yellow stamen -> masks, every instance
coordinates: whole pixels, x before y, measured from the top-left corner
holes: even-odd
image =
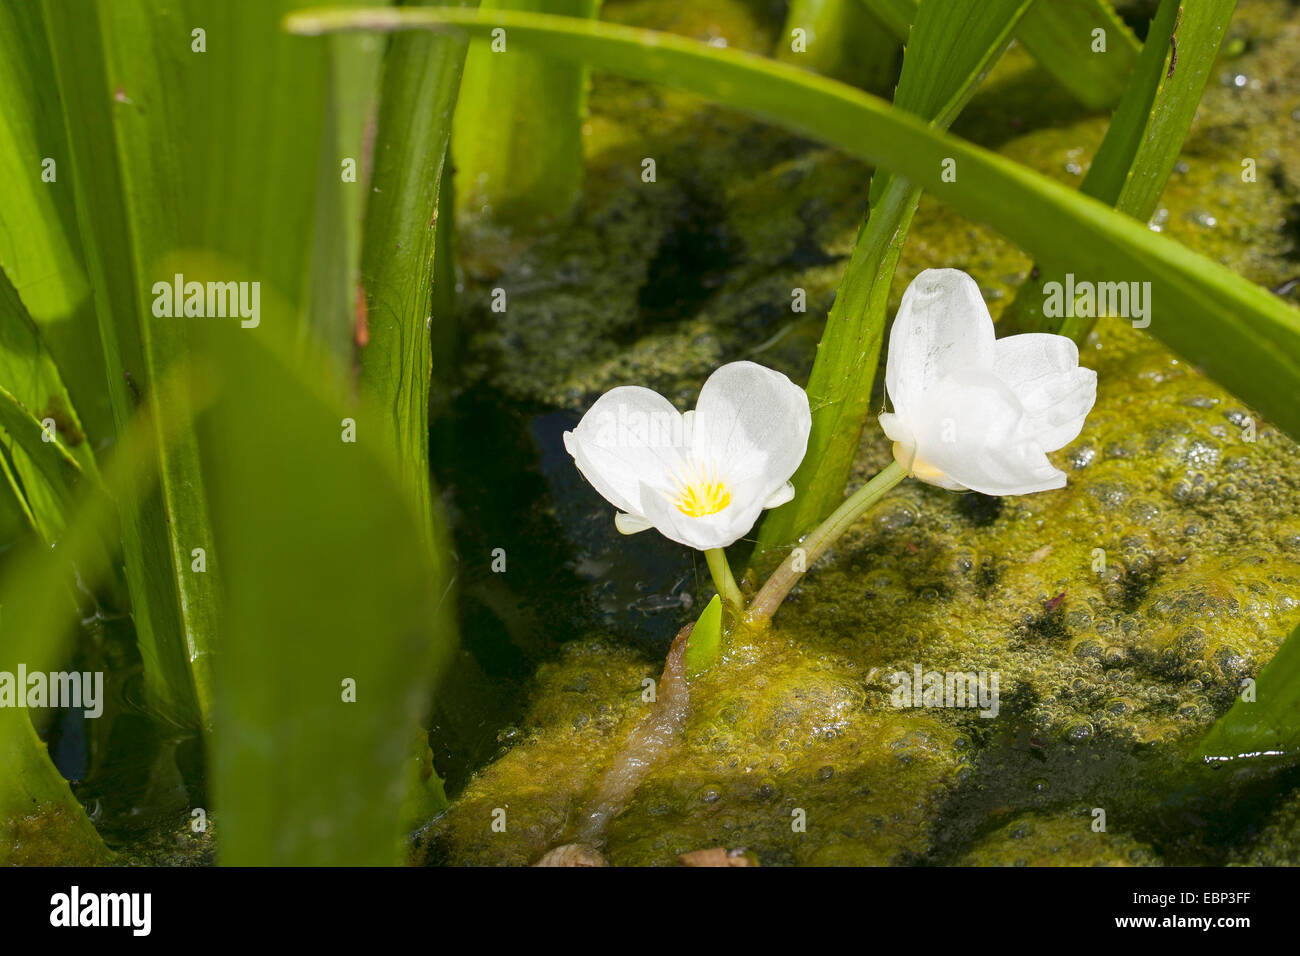
[[[682,491],[677,502],[678,509],[686,515],[698,518],[717,513],[726,507],[730,502],[730,494],[725,484],[719,481],[688,485]]]
[[[729,505],[731,497],[726,483],[717,476],[716,470],[711,468],[707,475],[695,465],[686,465],[686,480],[677,482],[675,505],[680,511],[688,516],[698,518],[718,513]]]

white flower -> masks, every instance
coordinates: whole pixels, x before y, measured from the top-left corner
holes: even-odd
[[[880,424],[894,444],[894,458],[916,478],[952,490],[972,490],[991,495],[1023,494],[1063,487],[1067,478],[1045,456],[1076,438],[1096,398],[1096,372],[1078,366],[1078,348],[1068,337],[1035,332],[996,339],[993,322],[973,278],[957,269],[924,270],[906,290],[891,331],[885,384],[895,411],[880,415]]]
[[[795,494],[789,480],[805,455],[812,420],[807,395],[784,375],[751,362],[735,362],[716,369],[704,384],[695,411],[680,414],[667,399],[647,388],[631,386],[616,387],[599,398],[573,431],[564,433],[565,445],[583,475],[618,511],[614,520],[619,531],[629,535],[653,527],[671,540],[701,550],[726,547],[751,530],[762,510],[788,502]]]

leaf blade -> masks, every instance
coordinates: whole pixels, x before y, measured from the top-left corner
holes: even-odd
[[[553,55],[572,57],[638,79],[681,87],[829,144],[908,176],[964,215],[991,226],[1035,256],[1072,264],[1078,272],[1151,282],[1154,300],[1163,303],[1150,332],[1294,436],[1300,435],[1300,312],[1223,266],[1026,167],[926,125],[874,97],[821,77],[736,51],[722,50],[676,37],[607,24],[498,13],[479,17],[445,9],[419,10],[304,12],[288,21],[296,32],[317,33],[332,29],[456,28],[481,35],[495,26],[508,25],[517,38],[542,45]],[[941,172],[946,157],[957,162],[957,181],[945,184]]]
[[[1132,82],[1122,98],[1106,134],[1080,186],[1080,192],[1100,200],[1143,223],[1151,219],[1187,137],[1236,0],[1212,0],[1185,7],[1177,0],[1163,0],[1151,26]],[[1081,341],[1091,327],[1091,321],[1075,317],[1053,318],[1044,315],[1042,289],[1050,281],[1064,282],[1064,270],[1053,270],[1053,274],[1039,276],[1034,288],[1026,281],[1005,313],[1007,324],[1018,330],[1060,332]],[[1182,49],[1175,64],[1173,50]]]
[[[796,490],[795,498],[765,517],[753,558],[763,564],[765,555],[788,546],[840,505],[859,442],[871,411],[869,403],[884,334],[887,307],[893,278],[922,190],[907,179],[880,170],[872,177],[869,212],[834,300],[807,387],[814,418],[806,456],[792,480]],[[946,128],[957,116],[1002,53],[1032,0],[1003,0],[977,5],[949,0],[929,0],[917,13],[893,105]]]

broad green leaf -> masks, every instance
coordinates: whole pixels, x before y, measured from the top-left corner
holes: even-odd
[[[320,162],[314,225],[311,230],[311,270],[300,336],[321,342],[342,368],[352,364],[359,340],[364,337],[364,318],[357,313],[363,304],[360,271],[363,219],[371,184],[373,143],[369,139],[378,110],[379,80],[387,44],[382,37],[364,36],[334,36],[328,45],[327,67],[329,94],[322,151],[329,160]]]
[[[180,0],[161,7],[149,0],[105,0],[74,4],[48,0],[44,7],[72,157],[78,212],[109,372],[108,385],[119,428],[141,401],[148,401],[169,364],[192,349],[196,330],[206,323],[240,324],[241,318],[154,315],[158,283],[165,290],[187,250],[205,249],[205,264],[186,281],[258,282],[262,303],[281,298],[295,308],[275,321],[303,328],[302,316],[321,301],[347,301],[349,273],[342,269],[333,278],[345,291],[325,298],[320,293],[321,272],[312,269],[313,244],[303,239],[321,226],[316,192],[323,165],[338,177],[339,160],[324,128],[330,91],[324,45],[298,41],[278,30],[279,19],[294,6],[287,0],[252,3]],[[157,708],[179,723],[202,722],[208,709],[220,562],[211,553],[211,532],[196,441],[186,437],[158,446],[159,488],[153,497],[131,503],[122,516],[125,565],[147,688]],[[195,571],[193,555],[200,547],[214,559],[206,571]]]
[[[1150,281],[1155,312],[1149,331],[1293,435],[1300,438],[1300,312],[1227,268],[1029,168],[941,131],[873,96],[831,80],[758,57],[665,34],[600,23],[530,15],[494,13],[478,16],[444,8],[431,10],[313,10],[289,19],[290,29],[305,33],[353,29],[457,28],[482,36],[498,25],[508,27],[515,41],[530,42],[554,56],[576,59],[638,79],[676,86],[763,118],[906,176],[964,215],[988,224],[1036,257],[1069,265],[1072,271],[1118,281]],[[955,163],[956,180],[943,182],[945,160]]]
[[[764,554],[784,548],[832,512],[840,504],[863,429],[871,415],[870,398],[884,332],[890,290],[896,266],[921,194],[920,186],[882,170],[872,178],[869,213],[834,301],[807,386],[814,419],[807,453],[794,478],[795,499],[768,515],[761,529],[754,560],[762,565]],[[1012,31],[1032,0],[998,0],[973,6],[961,0],[928,0],[918,13],[893,104],[944,129],[954,120],[1008,44]]]
[[[722,639],[722,605],[720,596],[715,594],[698,618],[692,630],[684,652],[684,658],[688,677],[698,676],[707,670],[721,653]]]
[[[911,26],[915,19],[919,0],[859,0],[904,43],[908,43]]]
[[[384,410],[341,402],[327,364],[296,360],[270,336],[248,336],[236,330],[213,329],[208,354],[219,371],[219,396],[199,422],[216,544],[226,568],[222,647],[218,659],[209,779],[221,829],[219,859],[226,865],[369,865],[401,862],[407,789],[416,759],[413,744],[430,698],[434,664],[453,636],[447,557],[431,553],[378,422]],[[342,418],[357,420],[356,442],[343,441]]]
[[[369,425],[390,441],[421,530],[437,550],[449,551],[433,499],[429,473],[428,438],[433,341],[445,353],[449,348],[454,273],[450,243],[451,210],[439,204],[452,201],[446,160],[467,43],[459,37],[408,35],[393,38],[384,63],[381,104],[375,135],[373,190],[367,207],[361,275],[368,306],[365,342],[358,347],[361,384],[384,414]],[[418,759],[412,763],[411,798],[403,816],[413,827],[447,806],[425,737],[415,740]],[[438,643],[434,671],[440,671],[455,647],[454,630],[448,625],[446,638]],[[437,355],[439,371],[448,374],[450,355]],[[435,301],[432,287],[438,280],[445,285]]]
[[[580,64],[557,62],[511,46],[506,33],[469,49],[456,117],[453,153],[458,173],[458,206],[471,213],[486,211],[514,223],[548,220],[568,214],[582,187],[583,159],[581,129],[585,114],[588,80],[586,68]],[[483,11],[530,11],[594,19],[600,0],[482,0]]]
[[[102,476],[109,495],[83,482],[79,489],[69,489],[70,515],[57,549],[30,538],[7,564],[0,580],[0,671],[15,675],[21,663],[31,673],[62,669],[69,657],[81,612],[68,595],[74,576],[78,586],[92,590],[109,580],[113,572],[103,541],[110,537],[117,523],[117,503],[147,494],[156,478],[154,442],[173,440],[192,425],[188,419],[166,410],[181,407],[169,400],[178,390],[181,376],[194,377],[183,368],[159,385],[159,407],[164,411],[156,422],[147,412],[128,423]],[[0,863],[101,863],[108,853],[34,732],[26,712],[0,706],[0,798]]]
[[[1107,0],[1037,0],[1026,13],[1017,32],[1017,37],[1040,66],[1081,103],[1092,109],[1114,105],[1124,92],[1138,59],[1139,43]]]
[[[19,483],[17,493],[21,496],[32,516],[34,527],[45,541],[52,542],[57,539],[67,519],[67,514],[81,470],[76,461],[58,441],[45,441],[47,433],[22,402],[6,389],[0,386],[0,431],[7,449],[12,456]]]
[[[897,76],[897,67],[900,45],[890,29],[860,0],[792,0],[782,33],[777,41],[775,58],[850,83],[873,92],[884,93],[892,89]]]
[[[1191,759],[1213,763],[1262,757],[1277,757],[1292,761],[1300,754],[1300,626],[1292,633],[1256,677],[1252,700],[1238,699],[1224,716],[1217,721],[1195,749]]]
[[[1101,108],[1115,103],[1121,97],[1138,57],[1138,42],[1107,0],[1035,0],[1017,27],[1016,36],[1038,63],[1078,101],[1091,108]],[[918,10],[920,0],[860,0],[906,43]]]
[[[93,447],[112,435],[112,415],[105,388],[106,375],[90,287],[82,260],[73,191],[73,178],[58,95],[38,2],[0,3],[0,182],[4,182],[4,196],[0,206],[0,261],[65,374],[65,380],[84,416]]]
[[[112,856],[75,798],[68,784],[51,761],[45,745],[33,729],[27,710],[4,706],[0,711],[0,766],[5,767],[0,779],[0,866],[22,866],[97,865],[109,862]]]
[[[95,480],[97,473],[96,464],[58,370],[39,333],[5,274],[0,270],[0,429],[0,439],[9,455],[3,457],[3,466],[25,514],[47,544],[56,541],[65,524],[71,489],[83,470]]]
[[[1163,0],[1149,31],[1139,65],[1079,189],[1141,222],[1147,222],[1154,212],[1185,141],[1236,0],[1212,0],[1185,6],[1177,0]],[[1025,282],[1003,316],[1008,325],[1018,330],[1060,332],[1081,341],[1093,324],[1092,318],[1050,318],[1042,315],[1043,287],[1050,281],[1064,282],[1064,269],[1053,272],[1041,271],[1032,282]],[[1175,63],[1171,37],[1176,42],[1178,53]]]

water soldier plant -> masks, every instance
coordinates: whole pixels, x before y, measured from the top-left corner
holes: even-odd
[[[789,479],[804,458],[811,421],[806,394],[780,373],[749,362],[732,363],[715,371],[702,388],[698,408],[683,415],[655,391],[634,386],[620,386],[604,394],[563,441],[581,473],[616,508],[615,525],[625,535],[654,528],[669,539],[704,552],[718,592],[744,625],[765,624],[802,573],[895,484],[909,476],[949,490],[1018,495],[1064,487],[1067,477],[1045,457],[1076,439],[1096,398],[1096,374],[1078,366],[1078,347],[1065,336],[1029,332],[995,341],[994,326],[974,279],[957,269],[924,270],[906,290],[891,331],[886,386],[895,411],[880,415],[880,425],[893,442],[894,462],[849,498],[799,544],[748,605],[728,565],[724,550],[750,531],[762,511],[790,502],[796,492]]]
[[[1296,63],[1300,18],[1281,0],[1241,0],[1251,40],[1232,46],[1233,0],[1113,5],[1105,0],[795,0],[777,10],[725,0],[678,6],[638,0],[487,0],[479,5],[292,0],[46,0],[0,5],[0,675],[102,675],[94,708],[0,705],[0,863],[392,864],[419,861],[585,864],[711,859],[788,863],[1188,860],[1263,861],[1269,852],[1243,834],[1288,827],[1300,741],[1300,595],[1293,472],[1300,435],[1300,316],[1278,270],[1294,267],[1286,82],[1258,91],[1271,111],[1213,124],[1214,180],[1244,211],[1227,246],[1194,243],[1160,216],[1184,164],[1211,166],[1186,144],[1204,100],[1250,86],[1211,81],[1232,56]],[[1005,696],[969,713],[924,688],[890,696],[876,685],[896,672],[919,684],[970,673]],[[1113,790],[1128,822],[1102,849],[1078,844],[1079,811]],[[1232,824],[1194,834],[1168,823],[1173,800],[1235,807]],[[1028,131],[1069,145],[1072,170],[1019,149]],[[1282,250],[1266,260],[1228,254],[1265,238]],[[1236,157],[1252,125],[1280,138]],[[718,596],[690,582],[698,550]]]

